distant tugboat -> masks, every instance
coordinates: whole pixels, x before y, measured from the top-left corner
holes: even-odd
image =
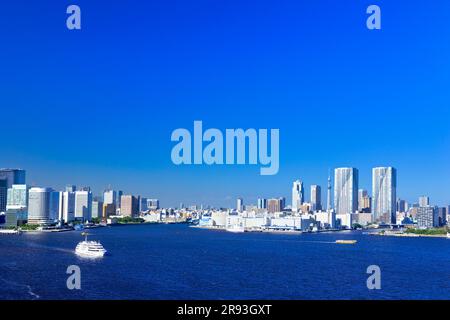
[[[96,241],[88,241],[87,239],[88,233],[82,233],[83,236],[85,236],[85,240],[81,242],[76,246],[75,253],[80,256],[87,257],[97,258],[98,257],[103,257],[107,251],[104,248],[100,242]]]
[[[357,242],[357,240],[336,240],[336,244],[356,244]]]

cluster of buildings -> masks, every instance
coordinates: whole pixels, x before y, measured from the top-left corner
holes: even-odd
[[[89,187],[78,188],[73,185],[66,186],[65,190],[59,191],[45,187],[31,187],[26,184],[26,171],[19,169],[0,169],[0,225],[11,227],[27,223],[41,225],[64,225],[76,221],[86,222],[94,219],[105,220],[111,216],[132,217],[138,217],[141,213],[159,209],[159,200],[136,196],[123,194],[123,192],[110,189],[105,190],[102,196],[94,196]]]
[[[285,198],[275,198],[271,199],[259,198],[256,205],[245,206],[242,198],[237,199],[236,210],[226,212],[222,211],[214,211],[206,215],[200,224],[227,227],[233,222],[243,227],[252,228],[261,223],[260,228],[312,230],[310,229],[338,229],[371,226],[389,226],[393,227],[412,226],[420,228],[429,228],[445,226],[447,222],[447,217],[450,207],[439,207],[430,205],[429,197],[420,197],[419,202],[411,205],[404,200],[397,198],[397,170],[392,167],[378,167],[372,169],[372,193],[359,188],[359,171],[355,168],[336,168],[334,172],[334,189],[332,185],[331,177],[328,178],[326,207],[322,202],[322,190],[320,185],[311,185],[309,202],[305,198],[305,190],[303,182],[299,180],[293,181],[291,205],[286,205]]]
[[[0,169],[0,226],[16,226],[26,223],[31,224],[61,226],[76,221],[86,222],[95,219],[104,221],[112,217],[141,217],[148,222],[177,221],[185,219],[198,221],[200,225],[226,228],[233,226],[248,228],[309,230],[353,228],[373,225],[398,227],[403,226],[414,226],[420,228],[433,228],[447,225],[447,217],[450,207],[431,206],[429,197],[422,196],[417,203],[411,204],[397,197],[397,170],[392,167],[377,167],[372,170],[372,192],[359,188],[359,171],[355,168],[336,168],[334,172],[334,186],[330,175],[328,179],[326,205],[322,200],[322,189],[320,185],[311,185],[309,202],[305,196],[305,188],[303,182],[299,180],[293,181],[292,192],[292,202],[288,206],[284,197],[257,199],[256,205],[245,205],[243,198],[237,198],[236,209],[215,209],[193,206],[186,208],[182,203],[179,208],[160,209],[159,200],[126,194],[109,188],[100,196],[95,197],[89,187],[78,188],[72,185],[66,186],[65,190],[57,191],[51,188],[29,187],[26,183],[26,171],[19,169]]]

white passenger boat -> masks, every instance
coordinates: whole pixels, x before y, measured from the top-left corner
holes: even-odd
[[[236,233],[240,233],[245,232],[245,228],[243,226],[233,225],[234,226],[230,226],[226,228],[226,231]]]
[[[450,239],[450,233],[448,231],[447,234],[447,238]]]
[[[101,243],[97,241],[88,241],[87,238],[88,234],[87,233],[83,233],[81,234],[85,236],[85,240],[81,242],[76,246],[75,253],[80,256],[87,257],[97,258],[98,257],[103,257],[107,251],[106,251]]]

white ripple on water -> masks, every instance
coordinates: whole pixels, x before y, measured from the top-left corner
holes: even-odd
[[[27,292],[31,297],[32,295],[32,300],[40,299],[40,296],[32,291],[32,290],[31,286],[25,284],[21,284],[13,281],[10,281],[0,277],[0,281],[4,282],[5,283],[10,286],[21,288],[26,288]]]

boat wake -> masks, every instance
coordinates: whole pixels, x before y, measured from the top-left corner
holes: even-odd
[[[24,284],[22,284],[4,279],[5,278],[0,278],[0,281],[10,286],[18,288],[24,288],[27,290],[28,296],[29,294],[32,298],[30,299],[35,300],[40,299],[40,296],[32,291],[32,290],[31,286]]]

